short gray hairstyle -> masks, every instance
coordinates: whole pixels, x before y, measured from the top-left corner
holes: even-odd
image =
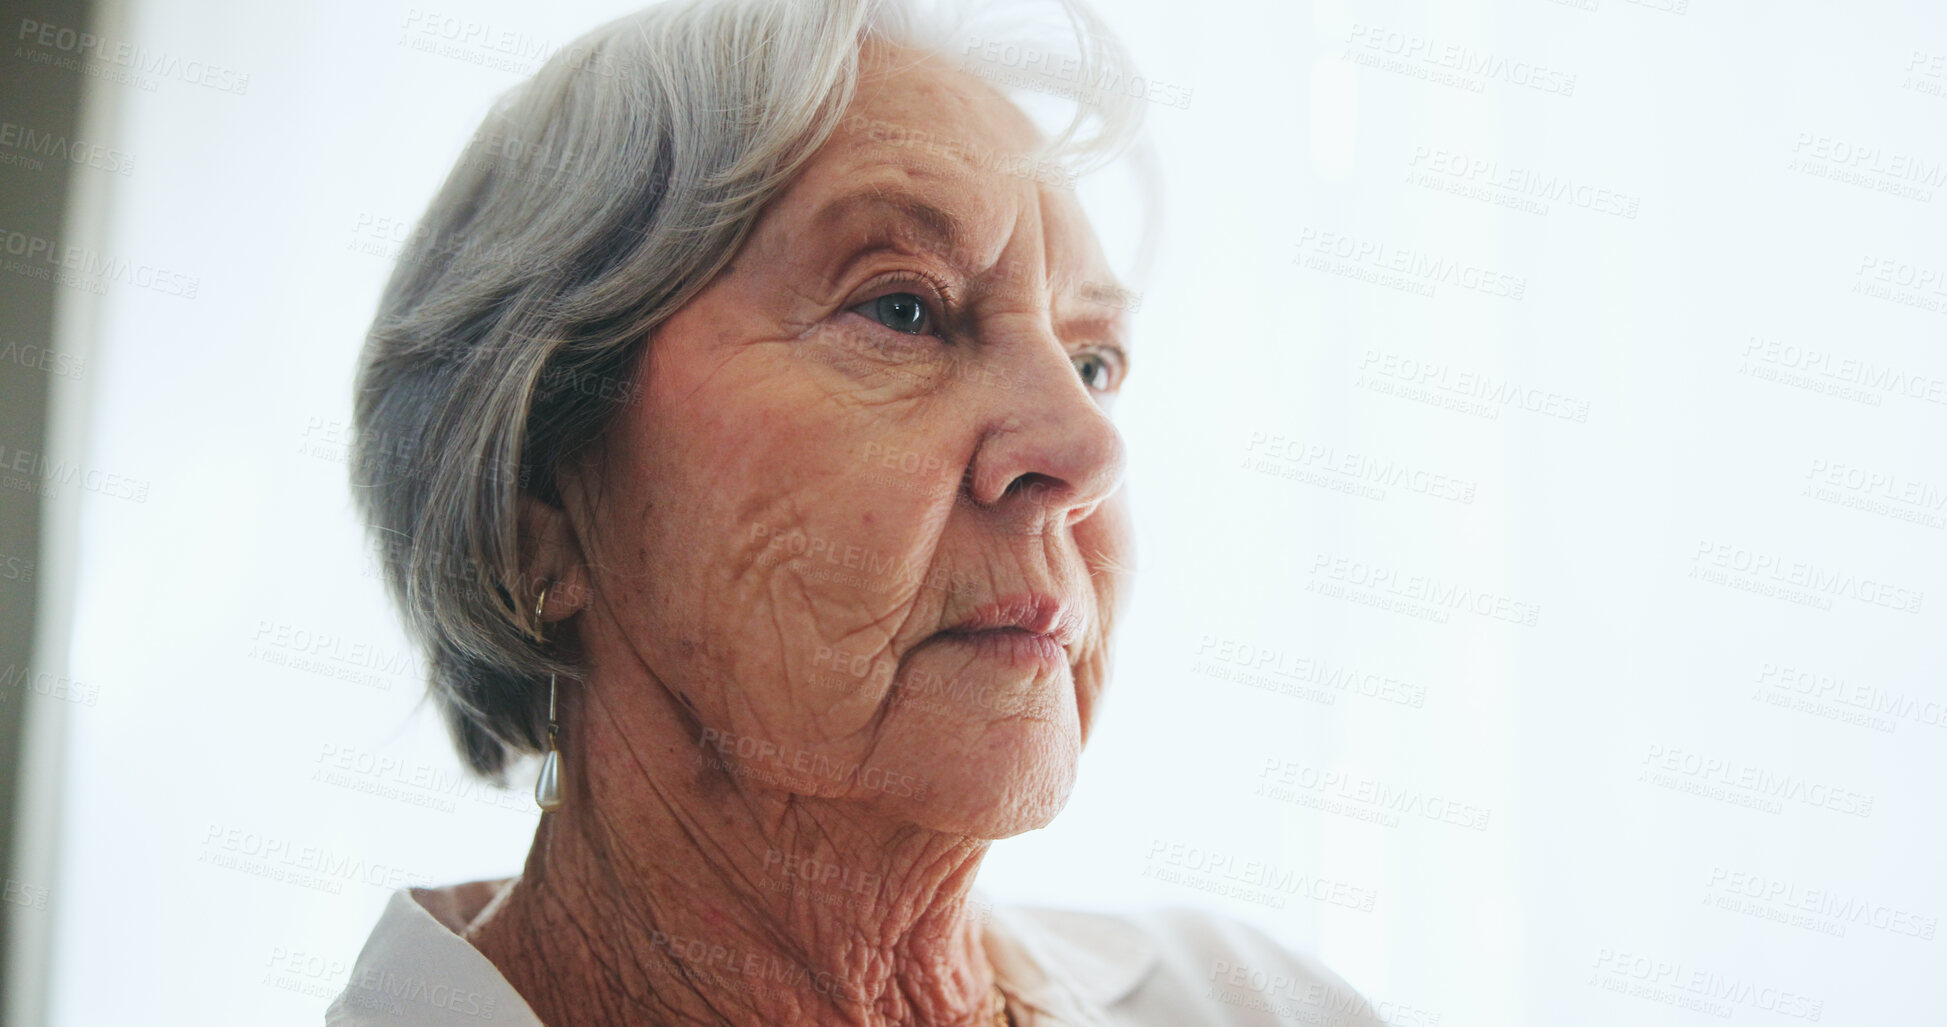
[[[518,505],[522,493],[558,504],[557,475],[567,460],[599,438],[619,408],[638,393],[632,374],[648,334],[722,271],[767,203],[836,129],[855,90],[861,48],[873,40],[955,56],[943,41],[973,24],[962,12],[918,9],[901,0],[675,0],[608,23],[555,53],[535,75],[496,102],[404,247],[365,343],[356,376],[351,478],[390,592],[427,659],[428,687],[467,764],[500,783],[515,752],[538,752],[545,734],[549,675],[575,676],[573,654],[542,643],[530,603],[542,583],[522,581]],[[1136,131],[1139,107],[1118,83],[1131,66],[1113,39],[1077,0],[1052,0],[1073,58],[1005,70],[1004,83],[1075,100],[1074,118],[1040,152],[1069,166],[1095,166],[1120,151]]]

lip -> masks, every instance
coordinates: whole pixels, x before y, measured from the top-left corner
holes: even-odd
[[[1049,635],[1032,633],[1016,628],[945,632],[939,637],[948,644],[972,651],[975,655],[996,660],[1011,668],[1038,669],[1059,669],[1068,665],[1066,650]]]
[[[947,629],[948,634],[1015,629],[1031,635],[1052,637],[1059,645],[1065,646],[1076,641],[1081,632],[1082,625],[1080,616],[1054,596],[1042,593],[1023,593],[977,607],[966,618]]]
[[[970,647],[979,654],[1000,659],[1013,666],[1065,666],[1068,662],[1068,649],[1081,635],[1083,624],[1081,616],[1052,596],[1041,593],[1023,593],[978,607],[962,620],[940,633],[940,637],[949,642]]]

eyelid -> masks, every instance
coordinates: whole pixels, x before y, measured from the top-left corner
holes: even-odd
[[[1127,376],[1129,368],[1129,360],[1127,352],[1122,346],[1112,343],[1100,343],[1081,346],[1070,351],[1071,360],[1082,355],[1093,354],[1105,356],[1113,366],[1111,387],[1099,390],[1105,394],[1119,391]]]
[[[867,302],[898,290],[887,290],[888,285],[916,285],[925,287],[928,294],[920,294],[923,300],[930,300],[943,309],[956,303],[956,294],[949,284],[930,272],[916,269],[900,269],[875,276],[857,292],[864,297],[853,304]]]
[[[880,298],[900,292],[911,292],[922,300],[932,331],[921,333],[945,340],[946,310],[954,304],[955,294],[947,283],[936,276],[923,270],[907,268],[887,272],[874,277],[854,292],[855,299],[848,302],[844,310],[853,311]],[[922,286],[920,290],[890,288],[899,285]]]

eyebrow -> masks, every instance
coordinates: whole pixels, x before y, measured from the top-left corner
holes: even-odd
[[[959,251],[962,233],[959,219],[931,202],[911,193],[874,188],[851,193],[829,202],[812,220],[815,225],[825,227],[841,224],[855,217],[872,213],[889,212],[918,227],[923,233],[953,252]]]
[[[959,219],[945,209],[914,193],[894,188],[872,187],[843,195],[827,203],[811,220],[814,225],[822,228],[842,224],[854,218],[890,213],[918,227],[922,234],[951,253],[960,253],[962,233]],[[1114,308],[1113,314],[1091,313],[1058,320],[1060,324],[1073,328],[1114,328],[1125,320],[1126,299],[1135,294],[1111,275],[1106,281],[1083,280],[1066,291],[1093,306]]]

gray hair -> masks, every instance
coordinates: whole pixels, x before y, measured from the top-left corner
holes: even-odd
[[[387,587],[428,661],[428,687],[466,761],[478,774],[500,782],[515,752],[539,752],[545,732],[549,674],[576,675],[572,655],[542,643],[530,604],[543,582],[523,582],[517,516],[522,493],[558,504],[557,476],[567,460],[599,438],[618,409],[638,393],[632,372],[647,336],[724,268],[770,199],[836,129],[856,88],[860,50],[871,39],[933,52],[970,21],[939,19],[894,0],[676,0],[611,22],[578,39],[495,104],[409,238],[381,300],[357,369],[351,473],[355,497],[374,538]],[[1073,0],[1053,0],[1075,46],[1072,59],[1007,70],[1007,84],[1075,99],[1074,117],[1042,152],[1078,165],[1111,157],[1135,134],[1138,107],[1127,92],[1104,83],[1128,72],[1129,62],[1095,17]]]

